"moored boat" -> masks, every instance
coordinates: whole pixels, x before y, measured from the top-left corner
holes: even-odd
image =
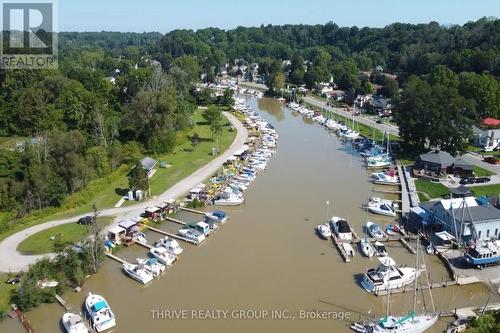
[[[62,319],[62,323],[67,333],[88,333],[89,331],[83,320],[80,315],[68,312],[63,315]]]
[[[163,247],[155,247],[157,248],[153,248],[150,250],[150,254],[163,264],[169,266],[173,264],[176,260],[177,259],[175,255],[169,253],[167,249]]]
[[[325,239],[329,239],[331,236],[331,230],[329,225],[327,224],[321,224],[315,227],[318,233],[321,237]]]
[[[94,328],[97,332],[101,332],[116,326],[115,316],[107,302],[103,297],[99,295],[93,294],[89,292],[89,294],[85,302],[85,307]]]
[[[151,282],[154,278],[153,274],[147,269],[142,265],[138,264],[134,264],[124,263],[123,265],[123,269],[126,273],[128,275],[135,280],[143,284],[147,284]]]
[[[351,241],[352,239],[352,234],[351,229],[348,223],[345,219],[339,217],[333,216],[330,221],[330,224],[334,232],[339,239],[343,241]]]
[[[386,234],[381,230],[379,225],[373,222],[369,221],[366,224],[366,230],[368,234],[372,237],[376,239],[382,239],[386,238]]]
[[[369,258],[373,257],[375,254],[375,249],[371,243],[365,238],[364,238],[360,241],[360,245],[361,251],[362,253]]]
[[[413,282],[418,274],[418,269],[407,267],[396,267],[396,263],[391,257],[386,256],[379,258],[380,263],[378,267],[374,269],[370,269],[366,272],[363,280],[361,284],[365,290],[372,292],[383,291],[401,288]]]

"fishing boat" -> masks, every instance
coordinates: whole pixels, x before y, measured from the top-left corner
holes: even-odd
[[[369,220],[366,224],[366,229],[369,235],[374,238],[377,239],[382,239],[386,238],[387,235],[381,230],[379,225],[370,221]]]
[[[364,238],[360,241],[360,245],[361,251],[362,253],[369,258],[373,257],[375,254],[375,249],[371,243],[365,238]]]
[[[392,205],[384,201],[369,201],[367,205],[367,209],[371,212],[375,214],[392,217],[396,217],[396,212]]]
[[[466,261],[471,265],[481,268],[489,265],[500,264],[500,240],[491,240],[486,242],[483,242],[477,245],[469,246],[464,254]]]
[[[179,244],[176,240],[167,236],[166,237],[159,240],[155,243],[155,247],[162,247],[166,249],[168,253],[170,253],[176,256],[180,255],[183,251],[182,247]]]
[[[361,284],[369,292],[383,291],[401,288],[413,282],[419,272],[415,268],[405,267],[397,268],[395,262],[391,257],[386,256],[379,258],[380,263],[378,267],[374,269],[370,269],[365,273],[364,278]]]
[[[387,256],[387,254],[388,254],[384,244],[378,241],[377,240],[374,244],[375,249],[378,256],[383,257]]]
[[[176,260],[176,256],[168,252],[166,248],[162,247],[155,247],[150,250],[150,254],[154,257],[161,263],[168,266],[172,265]]]
[[[351,241],[352,239],[352,234],[351,229],[348,223],[345,219],[338,217],[333,216],[330,221],[330,224],[334,232],[339,239],[343,241]]]
[[[127,274],[128,275],[135,280],[143,284],[147,284],[153,280],[154,278],[153,274],[147,269],[142,265],[138,264],[134,264],[124,263],[123,265],[123,269]]]
[[[205,216],[206,220],[208,221],[212,221],[222,223],[226,222],[228,218],[227,217],[224,211],[218,210],[214,210],[216,211],[206,213]]]
[[[146,269],[155,277],[156,277],[165,271],[166,267],[165,265],[161,263],[155,258],[137,258],[136,260],[138,264],[143,265],[145,269]]]
[[[89,292],[89,294],[85,302],[86,311],[87,311],[94,329],[98,332],[101,332],[116,326],[115,316],[110,307],[106,301],[103,297],[99,295],[93,294]]]
[[[177,233],[178,235],[190,240],[197,242],[195,243],[200,243],[205,240],[205,235],[202,233],[192,228],[182,228],[184,229],[180,229]]]
[[[413,281],[414,285],[413,290],[414,294],[413,299],[413,310],[407,315],[396,316],[390,315],[390,292],[387,293],[387,313],[383,318],[362,323],[353,323],[350,328],[356,332],[367,333],[423,333],[434,325],[437,321],[439,317],[439,314],[435,312],[435,308],[429,281],[428,275],[426,271],[425,264],[421,266],[425,272],[424,276],[426,277],[429,293],[432,312],[427,312],[424,308],[424,312],[417,314],[416,310],[417,300],[417,282],[419,270],[415,270]],[[416,267],[419,267],[419,242],[417,239],[417,252]],[[391,280],[391,270],[385,270],[385,280]],[[390,262],[386,262],[391,266],[392,266]]]
[[[87,327],[82,319],[80,315],[68,312],[63,315],[62,319],[62,323],[67,333],[88,333],[89,331]]]
[[[327,224],[321,224],[317,226],[316,229],[319,235],[325,239],[329,239],[331,236],[331,230],[329,225]]]

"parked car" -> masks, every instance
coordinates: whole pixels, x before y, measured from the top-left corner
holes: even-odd
[[[491,164],[500,164],[500,160],[497,158],[493,156],[484,156],[483,161]]]
[[[382,124],[382,120],[379,119],[377,120],[376,121],[377,124]]]
[[[476,182],[476,178],[474,177],[465,177],[460,180],[460,184],[465,185],[470,184],[474,184]]]
[[[81,218],[77,221],[77,224],[83,225],[87,225],[92,224],[95,222],[95,218],[92,216],[85,216]]]
[[[476,177],[475,179],[475,183],[486,183],[492,180],[490,179],[492,178],[486,177]]]
[[[18,274],[19,275],[15,275],[15,276],[10,278],[5,281],[8,284],[14,285],[20,282],[20,275]]]

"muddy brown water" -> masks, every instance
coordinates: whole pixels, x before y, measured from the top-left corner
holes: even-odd
[[[108,259],[99,273],[88,279],[81,293],[66,292],[63,297],[79,312],[88,291],[103,295],[109,302],[117,318],[118,325],[112,332],[231,332],[297,332],[327,330],[334,332],[349,332],[349,320],[356,320],[363,315],[380,315],[386,312],[386,298],[370,295],[359,286],[359,279],[365,270],[377,265],[377,258],[364,258],[359,252],[350,264],[344,263],[331,242],[319,239],[313,230],[316,225],[325,221],[327,216],[340,216],[348,219],[359,235],[363,235],[363,226],[368,219],[384,224],[391,223],[391,219],[367,214],[360,206],[374,193],[361,157],[351,147],[323,129],[286,109],[277,100],[249,98],[249,103],[274,125],[279,134],[278,152],[271,160],[266,171],[260,174],[245,195],[246,203],[239,207],[225,208],[231,220],[199,247],[181,243],[185,250],[178,262],[163,275],[148,286],[143,287],[123,274],[118,263]],[[456,307],[484,304],[490,291],[483,285],[434,289],[433,296],[438,310],[450,310]],[[27,314],[37,333],[61,332],[60,320],[63,311],[59,304],[42,305]],[[393,313],[402,314],[411,310],[413,293],[391,296],[390,305]],[[390,255],[401,265],[413,265],[416,259],[398,243],[392,243],[387,246]],[[432,281],[444,281],[447,277],[446,270],[436,257],[424,255]],[[136,245],[121,251],[118,255],[130,261],[147,254],[145,249]],[[18,323],[13,320],[7,320],[0,324],[0,332],[23,332]],[[199,215],[183,212],[176,217],[187,222],[197,220]],[[166,223],[157,227],[174,232],[180,227],[173,223]],[[441,320],[430,332],[440,332],[446,325],[446,320]],[[316,309],[334,318],[310,318],[316,316]],[[159,239],[160,235],[148,231],[149,241]],[[429,298],[419,298],[419,307],[429,303]],[[348,320],[340,320],[344,312],[350,313]],[[308,319],[301,318],[305,311],[311,311]]]

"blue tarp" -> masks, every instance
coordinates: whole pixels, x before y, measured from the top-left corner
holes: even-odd
[[[93,311],[96,312],[100,310],[108,307],[107,303],[104,301],[99,301],[99,302],[93,305],[92,308]]]
[[[225,212],[220,210],[217,210],[213,212],[213,215],[220,219],[224,218],[225,216]]]

